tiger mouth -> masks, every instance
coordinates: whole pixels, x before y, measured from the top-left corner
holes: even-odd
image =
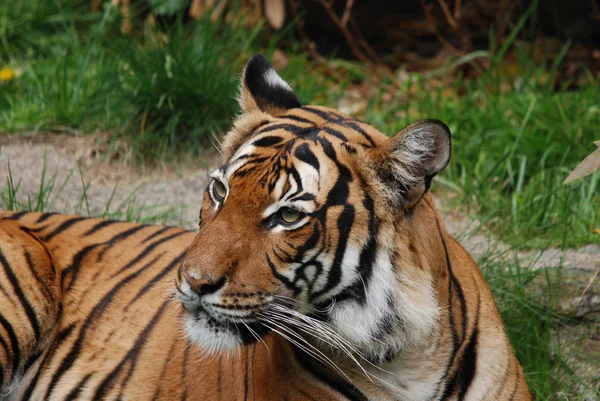
[[[238,336],[243,344],[246,345],[258,342],[267,334],[272,330],[262,325],[258,316],[254,313],[243,315],[224,313],[222,311],[229,311],[223,308],[220,312],[217,308],[221,305],[211,304],[206,305],[200,304],[195,307],[192,311],[188,310],[188,312],[199,324],[203,324],[211,331],[216,334],[226,334]]]

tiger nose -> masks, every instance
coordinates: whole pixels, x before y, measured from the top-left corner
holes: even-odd
[[[183,270],[182,274],[185,279],[188,283],[193,291],[200,296],[211,294],[217,291],[224,286],[227,277],[223,276],[218,280],[216,282],[207,276],[203,276],[198,279],[192,277],[189,272]]]

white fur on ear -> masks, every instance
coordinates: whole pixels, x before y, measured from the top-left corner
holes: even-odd
[[[289,91],[293,93],[293,90],[289,84],[281,78],[273,68],[271,68],[264,73],[263,76],[264,81],[271,87],[279,87],[285,90]]]
[[[413,186],[419,183],[426,177],[432,177],[444,169],[450,160],[450,133],[447,127],[442,123],[429,120],[413,124],[398,134],[398,143],[390,149],[390,162],[394,170],[394,175],[407,186]]]
[[[395,199],[395,203],[412,203],[418,200],[429,187],[432,178],[446,167],[450,159],[451,153],[451,135],[447,126],[439,120],[423,120],[410,125],[394,136],[383,153],[378,156],[384,160],[379,160],[379,174],[384,180],[390,194],[401,199]]]

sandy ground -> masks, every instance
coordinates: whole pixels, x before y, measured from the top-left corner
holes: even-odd
[[[98,155],[96,141],[87,137],[56,135],[43,135],[30,138],[0,137],[0,188],[6,188],[9,163],[14,185],[19,185],[19,197],[23,203],[29,198],[35,203],[40,190],[40,182],[45,159],[46,187],[53,181],[53,189],[47,197],[46,210],[58,211],[63,213],[101,215],[105,213],[109,204],[107,216],[123,219],[129,214],[136,216],[153,216],[156,222],[195,228],[201,199],[211,169],[217,166],[218,158],[208,157],[208,161],[193,162],[140,172],[121,163],[111,162]],[[570,249],[563,253],[560,249],[551,248],[542,253],[538,251],[516,252],[500,241],[472,231],[472,227],[479,226],[468,218],[448,209],[440,199],[436,199],[450,233],[456,236],[476,260],[494,254],[513,264],[516,257],[523,265],[535,269],[547,267],[554,268],[562,263],[562,270],[565,293],[559,300],[560,311],[585,322],[585,330],[569,327],[565,332],[566,344],[572,344],[584,334],[584,349],[587,356],[592,355],[596,362],[577,358],[576,363],[583,374],[600,379],[600,295],[600,245],[593,244],[577,249]]]

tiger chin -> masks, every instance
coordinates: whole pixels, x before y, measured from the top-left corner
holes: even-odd
[[[293,345],[296,360],[305,355],[311,368],[331,380],[353,386],[356,399],[391,400],[531,400],[520,364],[514,355],[489,288],[475,262],[447,232],[428,192],[434,176],[446,168],[451,156],[451,133],[445,124],[436,120],[423,120],[410,125],[390,138],[368,124],[326,107],[303,106],[289,84],[278,75],[263,56],[257,55],[248,62],[242,77],[239,101],[242,112],[226,135],[221,148],[224,163],[212,173],[202,201],[199,230],[183,260],[177,276],[177,292],[187,315],[184,328],[190,340],[212,355],[236,353],[252,344],[260,344],[267,335],[276,335]]]

